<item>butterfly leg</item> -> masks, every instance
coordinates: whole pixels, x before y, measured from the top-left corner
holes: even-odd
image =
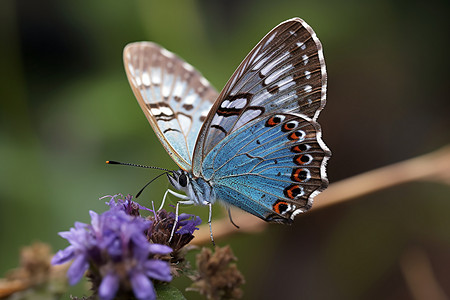
[[[208,222],[210,230],[210,236],[213,246],[215,246],[215,243],[213,238],[212,227],[212,203],[210,202],[208,202],[209,210],[209,215]]]
[[[169,192],[171,194],[178,198],[185,200],[187,200],[190,198],[182,194],[177,193],[169,189],[165,191],[165,193],[161,204],[158,210],[158,211],[162,209],[165,203],[165,201]]]
[[[165,195],[164,193],[163,199],[159,208],[158,211],[160,211],[163,207],[165,203],[166,198],[169,191],[169,190],[170,189],[166,190]]]
[[[174,224],[173,226],[169,240],[169,244],[170,243],[172,239],[175,232],[175,228],[177,227],[179,212],[179,204],[189,205],[194,204],[194,201],[190,200],[185,200],[183,201],[178,201],[176,205],[175,218]],[[181,199],[189,199],[188,197],[174,192],[170,190],[168,190],[169,192],[177,194],[184,197]]]

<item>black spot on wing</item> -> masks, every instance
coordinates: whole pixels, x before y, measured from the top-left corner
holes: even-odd
[[[180,132],[181,134],[181,131],[177,129],[169,128],[167,130],[166,128],[163,132],[164,134],[171,131]]]

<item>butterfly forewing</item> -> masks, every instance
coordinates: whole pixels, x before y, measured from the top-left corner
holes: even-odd
[[[232,76],[221,93],[200,132],[199,141],[196,146],[193,165],[194,175],[199,175],[201,171],[201,162],[210,150],[224,138],[253,119],[266,116],[276,112],[289,112],[300,113],[312,119],[316,120],[325,103],[326,87],[326,73],[321,44],[311,27],[298,17],[284,22],[277,26],[263,38],[247,56]]]
[[[135,95],[142,109],[162,144],[181,169],[191,170],[193,152],[199,131],[212,105],[218,94],[205,78],[190,65],[174,54],[153,43],[147,42],[138,42],[127,45],[124,51],[124,62],[127,75]]]
[[[194,175],[203,177],[213,185],[217,198],[225,202],[241,208],[267,221],[290,223],[295,215],[310,208],[314,197],[328,185],[325,169],[326,163],[331,154],[321,138],[321,129],[316,120],[325,103],[326,91],[326,72],[321,43],[311,28],[302,19],[296,18],[281,23],[265,36],[247,56],[232,76],[212,108],[205,123],[200,131],[194,154],[193,169]]]

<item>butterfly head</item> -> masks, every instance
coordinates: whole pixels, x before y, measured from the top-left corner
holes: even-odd
[[[179,190],[186,191],[187,187],[191,180],[191,177],[189,173],[181,169],[179,170],[167,173],[168,178],[170,183],[175,189]]]

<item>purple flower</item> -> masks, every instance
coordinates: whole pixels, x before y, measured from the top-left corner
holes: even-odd
[[[105,197],[111,197],[110,201],[106,202],[106,204],[110,206],[111,209],[116,209],[125,211],[128,215],[139,216],[140,216],[139,211],[139,209],[150,211],[153,211],[131,200],[132,196],[131,195],[127,195],[124,199],[118,197],[120,196],[124,197],[120,194],[116,194],[118,195],[110,196],[105,196],[99,199],[107,198]]]
[[[65,249],[58,251],[52,260],[52,264],[59,264],[74,260],[67,274],[70,284],[76,284],[90,267],[90,276],[93,282],[100,283],[97,289],[100,299],[113,299],[120,288],[132,287],[133,292],[137,299],[156,299],[152,280],[171,281],[172,277],[169,263],[156,258],[172,253],[172,249],[164,245],[148,243],[147,233],[153,222],[139,216],[139,205],[132,201],[130,197],[116,199],[118,195],[112,196],[108,204],[111,209],[101,214],[90,211],[91,224],[76,223],[69,231],[59,233],[62,237],[68,240],[71,245]]]
[[[184,213],[180,215],[179,216],[177,226],[181,228],[175,232],[181,235],[185,234],[189,234],[192,235],[194,231],[200,229],[197,226],[201,224],[202,222],[201,217],[190,214],[186,214]]]

